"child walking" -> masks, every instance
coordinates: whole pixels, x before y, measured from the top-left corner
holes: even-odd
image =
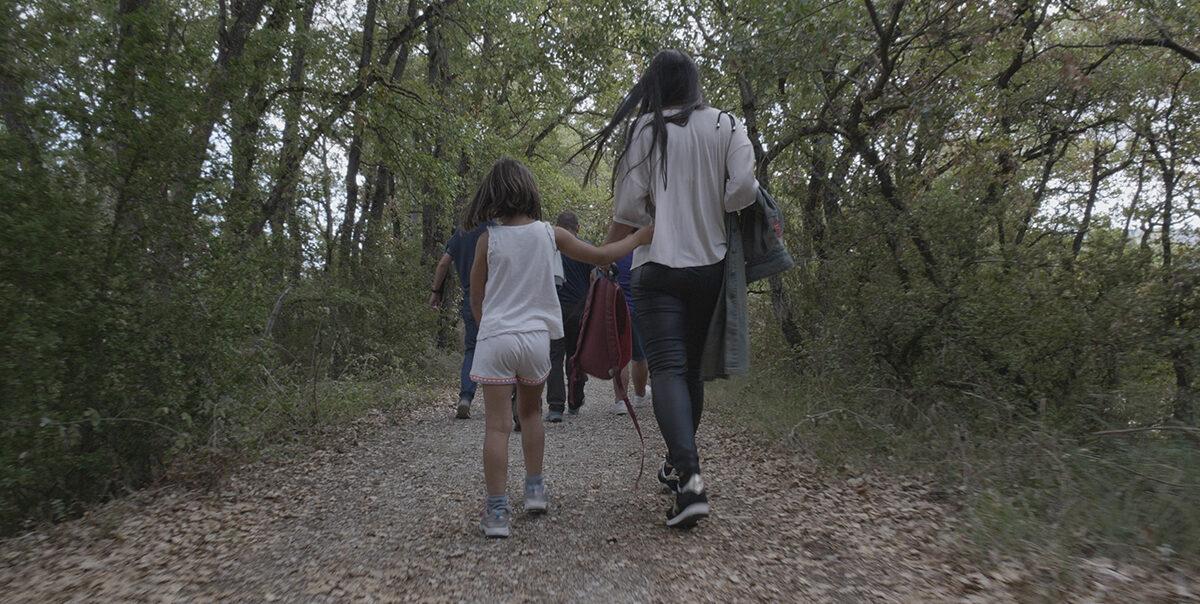
[[[542,474],[544,432],[540,416],[540,402],[544,383],[550,371],[550,341],[564,336],[553,273],[555,250],[589,264],[609,264],[651,240],[654,228],[645,228],[598,248],[578,239],[568,231],[541,221],[541,198],[531,172],[518,161],[506,157],[495,164],[481,182],[463,218],[464,231],[494,219],[498,224],[489,226],[476,245],[470,285],[471,309],[480,329],[470,376],[483,390],[485,421],[483,464],[487,496],[480,527],[486,537],[509,537],[512,510],[506,493],[509,437],[511,429],[510,397],[515,385],[525,467],[524,510],[530,513],[543,513],[549,506]]]

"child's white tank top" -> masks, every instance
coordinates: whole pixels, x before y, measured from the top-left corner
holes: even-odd
[[[556,248],[553,227],[547,222],[534,222],[525,225],[511,226],[497,225],[488,227],[487,278],[478,335],[479,339],[501,334],[548,331],[552,340],[564,337],[560,307],[554,282],[553,269]]]

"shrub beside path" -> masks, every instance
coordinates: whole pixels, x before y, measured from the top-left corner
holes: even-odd
[[[290,457],[256,462],[233,472],[221,486],[206,491],[178,486],[140,492],[93,511],[83,518],[0,542],[0,598],[6,602],[125,601],[387,602],[394,601],[597,601],[1000,602],[1041,600],[1103,602],[1192,600],[1198,583],[1100,560],[1066,592],[1056,588],[1054,578],[997,555],[995,563],[973,562],[964,540],[954,532],[953,509],[919,481],[875,474],[830,477],[793,452],[773,448],[711,420],[702,427],[701,449],[714,515],[690,531],[667,530],[662,519],[670,500],[652,476],[663,448],[649,408],[641,409],[647,445],[647,473],[635,489],[639,444],[628,418],[611,414],[611,385],[593,380],[582,412],[560,424],[547,424],[546,473],[552,508],[546,516],[528,518],[519,512],[523,467],[516,433],[510,443],[510,489],[517,510],[511,539],[484,540],[477,525],[482,502],[482,407],[477,401],[472,420],[453,421],[450,403],[373,412],[330,439],[327,446]]]

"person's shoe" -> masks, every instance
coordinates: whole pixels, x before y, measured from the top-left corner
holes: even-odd
[[[498,508],[486,509],[481,515],[480,526],[482,531],[486,537],[510,537],[510,531],[511,509],[507,507],[496,507]]]
[[[674,528],[690,528],[696,525],[698,521],[709,516],[710,508],[708,503],[703,480],[699,472],[690,476],[682,485],[676,494],[675,503],[667,512],[666,526]]]
[[[664,461],[657,474],[658,481],[667,489],[672,492],[676,492],[678,488],[680,477],[673,467],[665,460]]]
[[[567,412],[571,415],[578,415],[579,413],[580,408],[578,407],[568,407]]]
[[[548,501],[546,488],[544,484],[525,486],[525,491],[524,508],[527,513],[545,513],[548,508]]]
[[[645,389],[645,395],[632,394],[631,403],[635,406],[640,407],[652,403],[651,393],[651,389],[648,384]]]
[[[469,419],[470,415],[471,399],[466,397],[460,397],[457,407],[456,419]]]
[[[563,411],[549,410],[546,417],[546,422],[553,423],[561,423],[563,420]]]
[[[627,414],[628,412],[625,402],[621,399],[617,399],[614,404],[613,411],[614,414],[619,415]]]

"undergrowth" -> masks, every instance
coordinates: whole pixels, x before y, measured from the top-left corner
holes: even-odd
[[[710,400],[721,400],[719,413],[756,432],[806,452],[830,471],[870,467],[934,477],[938,494],[962,505],[961,528],[986,553],[1035,555],[1061,566],[1081,557],[1101,556],[1160,564],[1200,567],[1200,482],[1194,469],[1200,466],[1200,433],[1153,431],[1068,437],[1032,420],[998,433],[980,433],[949,415],[917,425],[902,426],[879,411],[871,392],[839,387],[838,383],[767,365],[756,368],[750,376],[712,385]]]
[[[756,341],[751,375],[710,384],[708,397],[715,412],[774,441],[808,453],[829,472],[868,468],[928,477],[936,483],[931,495],[959,506],[959,529],[978,546],[981,557],[1018,556],[1032,559],[1062,584],[1073,582],[1073,569],[1096,557],[1125,560],[1162,568],[1200,569],[1200,483],[1200,431],[1182,425],[1160,430],[1145,429],[1152,414],[1141,416],[1129,410],[1116,412],[1117,402],[1144,411],[1163,399],[1150,391],[1107,396],[1108,425],[1092,420],[1084,430],[1049,415],[1013,414],[1013,403],[997,399],[975,400],[971,407],[932,398],[918,405],[889,389],[865,386],[870,380],[819,358],[797,363],[796,357],[778,353],[780,342]]]
[[[256,457],[274,452],[280,447],[319,439],[325,431],[344,426],[374,409],[395,413],[430,403],[444,394],[446,380],[442,376],[458,373],[457,363],[461,353],[430,347],[413,368],[379,367],[367,362],[342,376],[308,381],[299,376],[289,374],[285,368],[269,372],[263,367],[263,389],[258,398],[232,407],[217,427],[211,445],[221,453],[242,457]]]

